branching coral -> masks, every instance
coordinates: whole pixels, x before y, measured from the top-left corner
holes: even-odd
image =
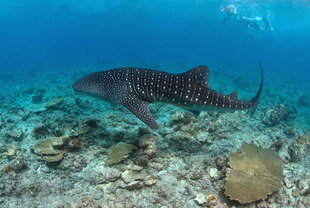
[[[230,197],[230,199],[239,201],[241,203],[248,203],[262,199],[267,198],[267,195],[273,193],[281,188],[281,181],[283,177],[283,162],[281,158],[274,152],[270,149],[264,149],[252,144],[245,144],[241,146],[241,151],[236,153],[231,153],[229,156],[229,164],[233,170],[227,176],[225,187],[225,195]]]

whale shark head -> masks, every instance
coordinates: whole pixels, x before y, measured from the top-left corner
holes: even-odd
[[[113,71],[99,71],[101,72],[96,72],[85,76],[73,84],[72,87],[75,91],[81,94],[87,95],[92,97],[106,101],[111,102],[119,103],[124,97],[127,91],[126,86],[126,82],[124,82],[124,77],[122,77],[119,72],[119,74],[114,74]]]
[[[75,91],[81,94],[84,94],[92,97],[104,99],[106,93],[105,92],[105,82],[104,77],[97,72],[98,73],[93,73],[85,76],[80,79],[73,84],[72,87],[74,90]]]

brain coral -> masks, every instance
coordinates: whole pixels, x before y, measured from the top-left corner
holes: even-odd
[[[262,199],[267,198],[267,195],[273,193],[281,188],[281,181],[283,177],[283,161],[275,152],[270,149],[264,149],[252,144],[245,144],[241,146],[240,152],[230,153],[229,158],[229,164],[233,170],[227,175],[225,187],[225,195],[230,197],[231,200],[236,200],[242,203],[248,203]]]

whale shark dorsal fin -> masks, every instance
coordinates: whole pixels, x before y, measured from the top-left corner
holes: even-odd
[[[181,74],[183,76],[187,76],[185,77],[189,79],[194,83],[198,83],[205,87],[210,88],[209,83],[209,70],[207,66],[202,65],[197,67],[196,67],[192,69]]]
[[[230,99],[234,100],[238,99],[237,96],[238,95],[237,91],[234,92],[226,96],[229,97],[230,97]]]
[[[158,125],[152,116],[149,110],[149,103],[145,101],[139,99],[132,95],[128,95],[123,99],[124,100],[120,103],[124,106],[129,110],[142,121],[146,124],[153,129],[157,129],[159,128]]]

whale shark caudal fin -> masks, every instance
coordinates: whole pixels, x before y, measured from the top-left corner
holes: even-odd
[[[209,70],[207,66],[202,65],[194,68],[181,74],[181,76],[185,76],[186,77],[191,78],[191,82],[194,83],[199,84],[205,87],[210,88],[209,81]],[[188,80],[187,78],[186,80]]]
[[[258,103],[261,95],[263,84],[264,75],[263,72],[263,68],[261,62],[259,62],[261,74],[261,81],[259,89],[257,92],[256,96],[252,99],[253,102]]]
[[[129,110],[143,122],[153,129],[158,129],[159,127],[158,125],[152,116],[149,110],[149,103],[145,101],[139,99],[131,95],[127,95],[121,103],[121,104]]]
[[[263,78],[264,80],[263,68],[261,62],[259,62],[261,74],[261,81],[259,89],[257,92],[256,96],[251,100],[252,102],[256,103],[255,107],[254,107],[251,109],[250,109],[249,113],[250,111],[250,115],[252,118],[257,109],[257,105],[260,99],[261,94],[263,86]]]

